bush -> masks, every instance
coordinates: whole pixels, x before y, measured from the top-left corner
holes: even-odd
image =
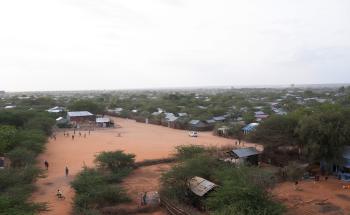
[[[180,159],[181,160],[192,158],[196,156],[205,152],[206,150],[203,146],[195,145],[181,145],[176,147],[177,154],[176,152],[176,157]]]
[[[76,178],[71,184],[76,191],[76,195],[74,199],[74,210],[76,214],[93,215],[100,214],[99,209],[103,207],[110,206],[120,203],[130,201],[125,192],[117,183],[121,182],[121,180],[129,174],[134,166],[134,159],[135,155],[131,154],[126,154],[121,151],[117,151],[113,152],[103,152],[96,156],[95,162],[97,163],[98,167],[97,169],[90,168],[86,168],[81,172],[80,172]]]
[[[271,174],[263,170],[256,167],[240,166],[236,167],[230,164],[222,162],[210,156],[207,156],[206,150],[202,148],[197,151],[198,148],[191,146],[182,146],[179,154],[184,156],[179,156],[183,158],[182,162],[176,165],[169,171],[163,174],[161,179],[162,183],[162,195],[166,197],[180,202],[186,204],[195,206],[201,209],[206,209],[213,214],[243,214],[251,215],[255,214],[262,215],[268,214],[277,215],[282,214],[284,208],[278,203],[274,202],[268,194],[267,189],[273,186],[276,178]],[[209,192],[205,198],[197,197],[188,187],[188,180],[195,176],[201,177],[220,185],[213,192]],[[186,153],[190,151],[196,152],[194,154]],[[205,151],[201,153],[198,151]]]
[[[35,161],[35,153],[32,151],[25,148],[19,147],[17,147],[6,154],[7,156],[11,161],[11,167],[17,168],[26,166],[34,163]]]
[[[32,184],[37,178],[41,176],[41,170],[33,166],[36,155],[42,151],[48,135],[51,131],[54,120],[45,113],[33,111],[13,110],[9,111],[0,111],[0,154],[5,154],[11,161],[11,167],[0,170],[0,215],[32,215],[46,209],[46,205],[31,203],[28,199],[35,188]]]
[[[122,151],[116,151],[114,152],[103,152],[96,156],[95,162],[97,163],[98,167],[103,169],[107,169],[113,172],[119,171],[119,170],[127,168],[131,169],[134,165],[135,161],[135,155],[133,154],[127,154]]]
[[[12,169],[5,169],[0,171],[0,214],[12,215],[33,214],[46,208],[44,204],[35,204],[26,201],[30,196],[32,191],[34,190],[34,186],[32,184],[39,175],[40,177],[41,171],[33,166],[28,166],[24,168]]]
[[[100,171],[95,169],[85,168],[76,178],[71,184],[76,191],[76,195],[74,201],[74,207],[77,214],[86,214],[83,212],[89,209],[98,208],[124,202],[129,201],[126,195],[124,190],[117,185],[109,183],[104,173]]]

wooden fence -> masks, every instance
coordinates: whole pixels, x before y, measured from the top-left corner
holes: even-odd
[[[170,215],[192,215],[179,208],[175,205],[171,203],[171,202],[164,198],[161,198],[161,203],[163,207],[167,210]]]

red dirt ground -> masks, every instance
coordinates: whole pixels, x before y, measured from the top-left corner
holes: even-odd
[[[332,177],[326,181],[324,179],[315,183],[313,181],[309,180],[299,182],[298,190],[294,190],[293,183],[287,182],[279,184],[274,188],[273,193],[280,200],[290,209],[288,214],[318,215],[333,214],[341,215],[342,214],[350,214],[350,189],[346,190],[342,188],[342,185],[349,184],[338,180]],[[334,206],[339,207],[340,210],[335,211],[323,212],[320,211],[322,206],[318,205],[317,202],[321,202],[326,199],[325,203],[330,203]]]
[[[137,123],[133,120],[119,119],[114,120],[122,128],[110,129],[102,129],[93,131],[85,138],[82,136],[77,135],[73,141],[70,137],[65,137],[62,132],[57,132],[57,140],[50,140],[47,145],[47,149],[43,154],[39,156],[39,162],[43,165],[43,160],[48,160],[50,166],[46,178],[39,179],[36,184],[38,188],[37,192],[32,195],[35,202],[47,202],[49,207],[50,211],[41,213],[44,215],[65,215],[70,214],[72,208],[71,204],[74,193],[69,184],[76,174],[82,169],[83,165],[93,166],[94,156],[101,151],[124,150],[128,153],[135,153],[137,162],[138,160],[164,158],[174,153],[174,147],[180,145],[188,144],[209,145],[219,146],[233,144],[234,140],[227,139],[214,136],[209,132],[200,132],[198,138],[193,138],[189,137],[186,131],[173,129],[160,126]],[[67,200],[57,200],[55,196],[57,189],[61,189]],[[71,174],[66,178],[64,173],[65,167],[67,165]],[[253,146],[253,144],[245,144],[245,146]],[[118,133],[121,134],[120,138]]]

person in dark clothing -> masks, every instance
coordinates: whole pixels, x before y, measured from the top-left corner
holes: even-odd
[[[69,170],[67,166],[65,168],[65,172],[66,178],[69,174]]]
[[[46,161],[45,159],[44,164],[47,171],[49,167],[49,164],[47,160]]]

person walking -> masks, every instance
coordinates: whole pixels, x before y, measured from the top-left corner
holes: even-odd
[[[74,135],[72,135],[72,140],[74,140]]]
[[[65,168],[65,172],[66,178],[69,174],[69,170],[67,166]]]
[[[45,159],[44,164],[47,171],[49,167],[49,164],[47,160],[46,161]]]

